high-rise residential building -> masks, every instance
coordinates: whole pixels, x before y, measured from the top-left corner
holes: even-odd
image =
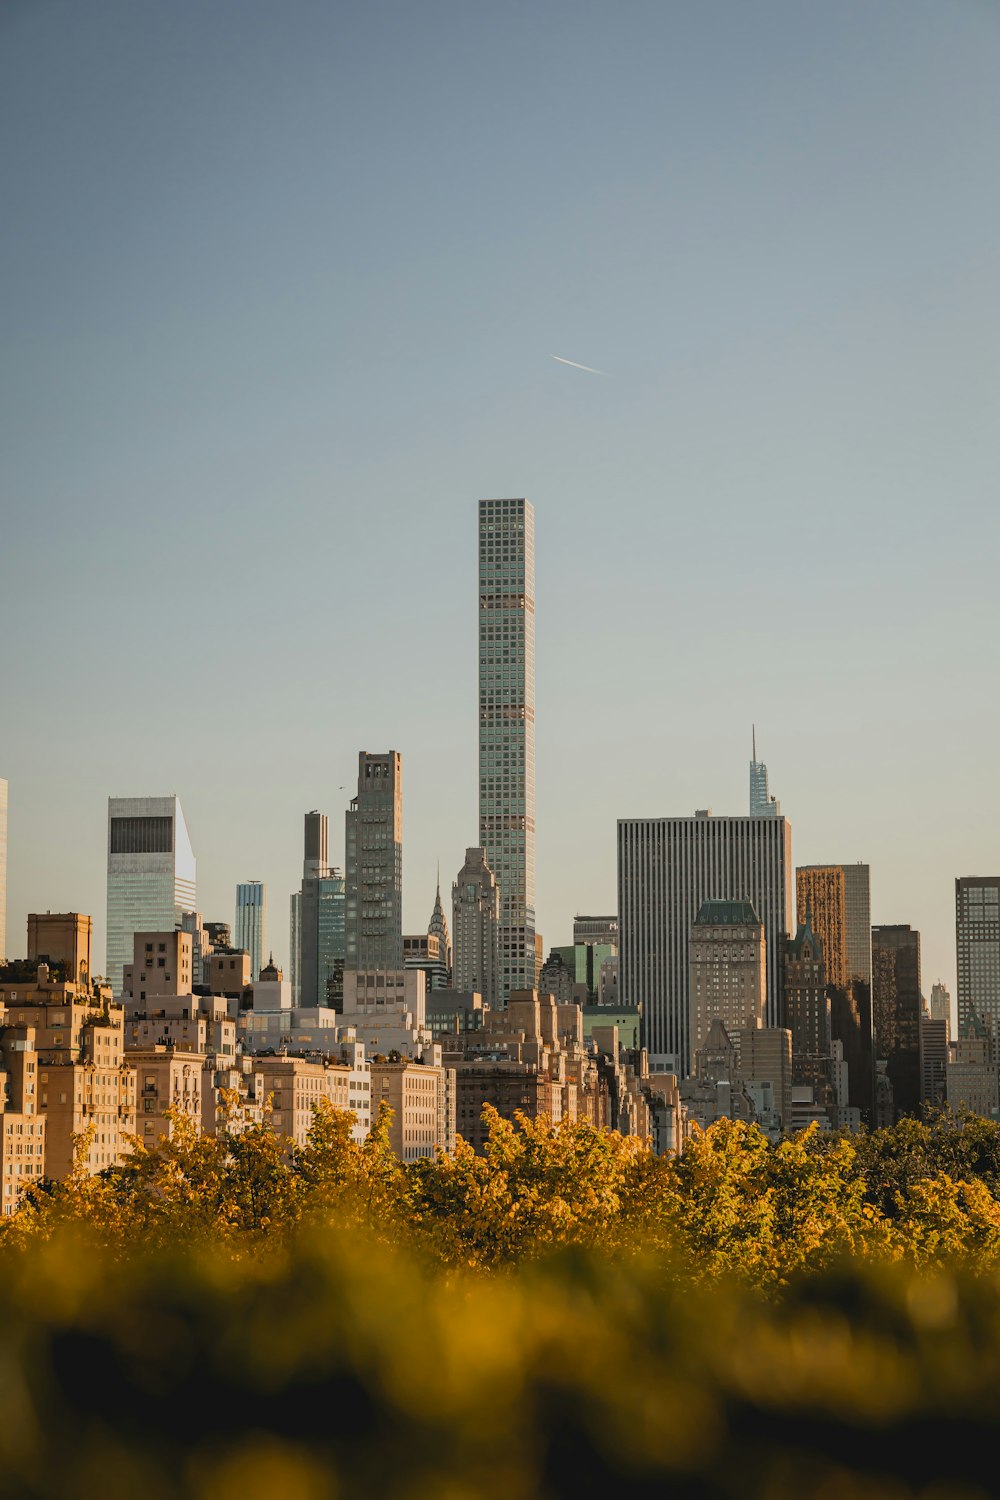
[[[907,924],[877,926],[872,929],[873,971],[872,985],[875,1041],[878,1057],[887,1060],[887,1074],[892,1086],[896,1118],[918,1115],[921,1095],[919,1026],[923,1010],[920,963],[920,934]]]
[[[115,995],[121,994],[123,964],[131,961],[134,932],[169,929],[180,924],[183,912],[196,909],[196,862],[178,797],[163,797],[110,797],[108,805],[107,882],[107,936],[106,959],[107,976]]]
[[[543,956],[536,947],[535,873],[535,572],[533,507],[523,499],[482,499],[479,503],[479,772],[480,842],[501,891],[501,999],[504,1004],[513,990],[533,990]]]
[[[428,936],[438,938],[439,965],[437,970],[432,973],[429,987],[440,988],[449,988],[451,983],[453,961],[452,944],[448,924],[441,899],[440,884],[440,869],[438,875],[435,901],[428,927]]]
[[[827,983],[841,989],[845,987],[847,973],[845,880],[843,867],[838,865],[799,867],[796,871],[796,890],[797,920],[800,925],[807,923],[821,947]]]
[[[767,947],[767,1026],[777,1025],[784,1019],[782,956],[794,910],[790,823],[783,817],[714,817],[707,811],[685,818],[619,820],[618,829],[618,877],[620,930],[619,985],[621,1003],[643,1005],[644,1037],[653,1071],[671,1071],[684,1078],[691,1070],[693,1052],[690,1043],[690,933],[703,900],[750,901],[763,924]]]
[[[961,1037],[968,1029],[973,1012],[990,1030],[996,1044],[1000,1041],[1000,876],[988,877],[962,877],[955,880],[958,1032]]]
[[[754,727],[752,745],[752,759],[750,765],[749,792],[749,812],[751,817],[776,817],[780,815],[780,804],[769,794],[768,771],[765,763],[757,760]]]
[[[609,947],[617,954],[619,928],[618,915],[596,916],[579,915],[574,918],[573,931],[573,946],[584,944]]]
[[[691,1046],[694,1052],[703,1048],[713,1021],[720,1020],[730,1036],[742,1027],[763,1025],[766,1005],[766,948],[763,924],[749,901],[707,899],[701,904],[691,931],[689,958],[690,972]]]
[[[501,907],[499,889],[483,848],[467,848],[464,864],[452,887],[452,901],[454,944],[453,956],[454,988],[461,992],[477,992],[491,1009],[498,1007],[501,998],[500,939]]]
[[[345,821],[346,916],[345,921],[345,970],[397,970],[403,967],[402,918],[402,816],[401,755],[397,752],[374,753],[359,752],[358,794],[352,799]]]
[[[346,945],[346,880],[328,861],[328,820],[326,814],[313,811],[305,815],[303,876],[300,890],[292,899],[292,992],[294,1005],[310,1008],[329,1005],[341,1009]]]
[[[293,1005],[298,1006],[300,1002],[300,971],[301,959],[300,955],[301,933],[301,890],[291,893],[290,900],[289,948],[290,958],[290,981],[293,1000]]]
[[[236,888],[234,931],[234,946],[249,953],[251,961],[251,979],[257,980],[264,965],[267,950],[266,933],[266,892],[264,883],[257,880],[239,883]]]
[[[6,961],[6,926],[7,892],[8,830],[8,784],[5,778],[0,778],[0,964]]]

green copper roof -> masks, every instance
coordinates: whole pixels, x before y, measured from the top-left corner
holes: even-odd
[[[702,903],[695,921],[695,925],[731,926],[746,925],[761,925],[752,902],[710,899],[706,899]]]

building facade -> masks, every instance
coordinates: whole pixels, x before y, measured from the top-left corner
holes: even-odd
[[[264,965],[267,953],[266,920],[266,890],[263,882],[259,881],[240,882],[236,888],[234,931],[234,946],[249,953],[251,961],[251,976],[254,981],[258,978]]]
[[[345,970],[400,969],[403,963],[402,894],[402,816],[401,755],[394,751],[376,754],[359,752],[358,792],[347,811],[345,825]]]
[[[457,991],[479,993],[490,1010],[501,1005],[501,904],[499,887],[482,848],[466,849],[465,862],[452,887],[452,903],[454,944],[453,957],[453,986]]]
[[[846,985],[847,967],[846,929],[847,925],[844,868],[838,865],[799,867],[796,872],[796,894],[797,920],[799,924],[808,923],[822,950],[827,983],[841,989]]]
[[[995,1043],[1000,1040],[1000,876],[994,877],[962,877],[955,880],[958,1032],[960,1036],[968,1029],[973,1014],[990,1029]]]
[[[133,936],[136,931],[166,930],[180,924],[184,912],[196,909],[196,862],[178,797],[109,798],[107,856],[107,936],[106,959],[107,978],[115,995],[121,992],[123,965],[131,960]]]
[[[573,929],[573,945],[587,944],[610,947],[616,955],[618,950],[619,923],[617,914],[605,916],[578,915],[574,918]]]
[[[306,814],[303,873],[300,891],[292,900],[292,917],[295,963],[292,975],[293,1002],[309,1008],[328,1005],[338,1010],[342,1008],[343,982],[346,948],[346,881],[337,868],[328,864],[328,824],[326,815],[316,811]]]
[[[763,926],[750,901],[708,900],[702,903],[691,931],[689,959],[690,974],[691,1046],[695,1052],[703,1047],[713,1022],[720,1019],[730,1036],[740,1027],[763,1025],[765,1016],[767,960]]]
[[[479,621],[479,773],[480,845],[499,886],[501,907],[500,991],[504,1003],[512,990],[533,989],[537,975],[535,889],[535,569],[533,508],[526,499],[480,499],[478,535]]]
[[[618,876],[620,932],[619,993],[622,1004],[641,1004],[651,1071],[670,1071],[684,1078],[691,1070],[693,1052],[690,1043],[690,933],[702,902],[709,898],[751,902],[763,925],[767,947],[767,1025],[776,1024],[783,1016],[783,964],[770,958],[783,952],[793,914],[791,826],[785,817],[715,817],[706,811],[687,818],[619,820],[618,828]]]
[[[921,989],[920,934],[907,924],[875,926],[872,930],[873,967],[872,995],[877,1056],[887,1061],[886,1073],[892,1084],[895,1118],[919,1115],[921,1094],[919,1029],[923,1008]]]

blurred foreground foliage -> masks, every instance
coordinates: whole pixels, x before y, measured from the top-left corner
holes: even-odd
[[[855,1139],[807,1134],[772,1148],[754,1128],[724,1123],[696,1137],[680,1162],[656,1159],[638,1143],[585,1126],[492,1120],[487,1150],[403,1167],[390,1153],[384,1118],[361,1147],[350,1140],[350,1118],[321,1106],[306,1148],[293,1152],[266,1127],[205,1139],[175,1119],[173,1137],[96,1179],[78,1170],[63,1185],[34,1192],[4,1228],[0,1245],[0,1493],[20,1496],[275,1497],[303,1500],[376,1495],[388,1500],[531,1500],[586,1495],[935,1500],[996,1494],[994,1438],[1000,1405],[1000,1128],[982,1120],[913,1122]]]

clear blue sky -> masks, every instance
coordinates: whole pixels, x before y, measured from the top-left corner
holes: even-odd
[[[199,859],[200,907],[230,920],[237,879],[267,880],[274,951],[287,958],[287,899],[299,876],[302,812],[328,809],[337,858],[358,748],[403,752],[405,924],[415,930],[430,917],[436,859],[449,881],[476,835],[475,498],[528,494],[538,513],[538,913],[547,944],[568,939],[573,911],[615,908],[615,818],[745,809],[751,719],[793,831],[795,861],[870,860],[876,921],[910,921],[924,933],[924,983],[954,979],[953,876],[1000,868],[997,673],[1000,8],[990,0],[659,0],[654,3],[334,4],[327,0],[6,0],[0,8],[0,598],[0,773],[11,780],[9,950],[19,953],[28,909],[91,910],[102,961],[107,794],[179,792]],[[552,353],[611,372],[605,379],[552,362]]]

